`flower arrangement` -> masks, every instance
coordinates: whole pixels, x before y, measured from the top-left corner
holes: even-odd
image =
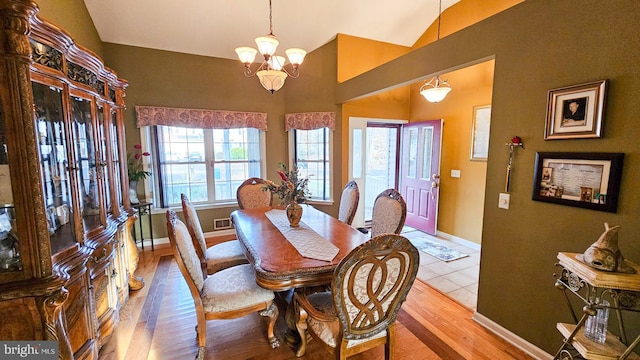
[[[129,181],[138,181],[146,178],[151,175],[151,173],[143,170],[143,157],[151,156],[149,152],[143,152],[141,144],[136,144],[127,150],[127,157],[128,173]]]
[[[280,186],[270,180],[265,180],[266,184],[263,188],[264,191],[270,190],[273,193],[278,194],[283,204],[296,203],[302,203],[306,202],[307,198],[310,194],[310,193],[307,187],[308,183],[308,178],[300,178],[299,170],[296,165],[289,172],[286,165],[280,162],[279,167],[278,174],[281,179]]]

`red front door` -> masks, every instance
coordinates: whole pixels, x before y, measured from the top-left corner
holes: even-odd
[[[410,123],[403,126],[402,148],[400,186],[400,191],[406,201],[407,207],[406,225],[420,230],[432,235],[436,234],[440,168],[442,120],[433,120]]]

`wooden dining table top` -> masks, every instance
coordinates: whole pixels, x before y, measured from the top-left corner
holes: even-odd
[[[295,288],[324,285],[330,284],[333,276],[333,271],[341,260],[352,250],[369,239],[366,235],[331,216],[309,205],[302,205],[303,213],[301,221],[339,249],[338,253],[332,261],[325,261],[303,257],[283,235],[277,227],[266,217],[265,213],[274,208],[268,207],[236,210],[231,213],[231,220],[235,227],[237,237],[244,250],[247,257],[254,268],[257,282],[262,287],[276,291],[281,291]]]

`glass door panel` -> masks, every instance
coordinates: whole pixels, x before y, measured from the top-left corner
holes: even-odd
[[[121,172],[119,156],[119,139],[117,127],[117,116],[116,112],[111,112],[110,131],[110,141],[111,145],[110,149],[111,161],[111,176],[113,179],[114,189],[117,200],[117,205],[122,206],[123,204],[122,188],[121,177]]]
[[[35,109],[35,116],[40,156],[40,167],[47,220],[49,228],[52,254],[74,244],[76,240],[72,200],[68,157],[67,132],[64,122],[62,103],[62,89],[38,83],[32,83]]]
[[[99,187],[97,167],[95,142],[91,112],[92,105],[90,100],[77,97],[71,97],[72,117],[72,123],[75,140],[77,168],[78,172],[80,209],[82,217],[84,231],[89,232],[100,227]]]
[[[102,106],[98,106],[97,117],[98,124],[97,128],[99,144],[98,154],[99,154],[98,162],[100,174],[101,174],[104,193],[104,199],[105,207],[109,213],[113,213],[112,209],[110,189],[109,185],[110,173],[107,169],[107,141],[106,134],[105,113],[104,115],[105,108]]]
[[[377,196],[386,189],[392,188],[396,188],[397,178],[397,147],[399,132],[397,127],[386,127],[372,126],[366,128],[366,172],[365,221],[370,221],[372,217],[373,205]]]
[[[22,262],[20,254],[20,245],[15,225],[15,212],[13,206],[13,196],[12,192],[8,161],[8,153],[5,132],[5,120],[2,112],[0,109],[0,273],[5,273],[18,271],[22,271]]]

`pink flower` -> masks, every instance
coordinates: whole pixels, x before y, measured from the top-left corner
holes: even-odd
[[[139,160],[141,158],[141,154],[137,153],[136,153],[134,157],[135,157],[136,160]]]
[[[511,141],[514,144],[520,144],[522,141],[520,137],[518,136],[514,136]]]
[[[133,147],[138,150],[142,149],[142,148],[141,144],[135,144]]]
[[[142,155],[145,156],[149,156],[152,155],[148,152],[143,152]]]
[[[287,181],[288,181],[287,175],[283,172],[281,171],[277,171],[278,174],[282,180],[286,182]]]

